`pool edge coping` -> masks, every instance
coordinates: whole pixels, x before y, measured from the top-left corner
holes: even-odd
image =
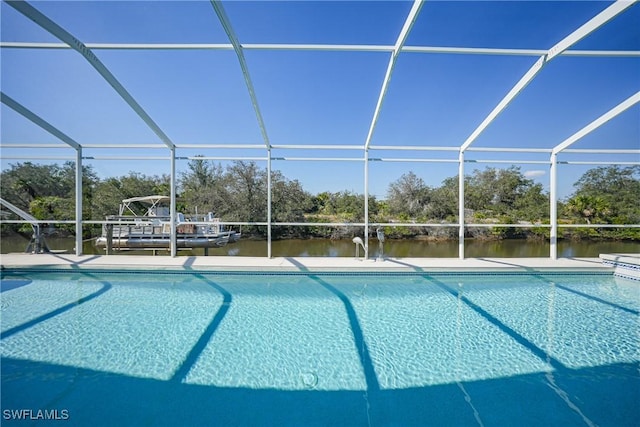
[[[20,270],[43,271],[121,271],[136,272],[145,271],[170,273],[201,272],[210,273],[221,272],[275,273],[279,272],[324,273],[332,272],[341,273],[448,273],[505,273],[602,272],[614,272],[614,267],[603,262],[602,258],[564,258],[556,260],[545,258],[469,258],[464,260],[449,258],[387,258],[382,261],[373,259],[366,260],[350,258],[326,258],[314,257],[300,258],[290,257],[268,258],[210,258],[196,257],[162,258],[147,256],[126,259],[118,257],[96,256],[48,256],[24,254],[14,254],[10,256],[4,256],[0,265],[0,271],[5,272]]]

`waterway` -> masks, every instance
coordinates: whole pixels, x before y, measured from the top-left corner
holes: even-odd
[[[357,246],[350,240],[302,239],[272,241],[272,257],[353,257]],[[491,241],[484,241],[469,239],[465,241],[465,256],[470,258],[489,257],[548,257],[550,253],[550,243],[545,241],[532,241],[520,239]],[[383,247],[383,255],[391,257],[423,257],[440,258],[458,256],[458,241],[393,240],[387,239]],[[640,243],[623,241],[575,241],[561,240],[558,245],[558,257],[596,257],[601,253],[627,253],[640,252]],[[236,243],[230,244],[222,248],[209,249],[209,256],[248,256],[263,257],[267,256],[267,241],[243,239]],[[0,242],[0,253],[24,252],[29,241],[20,236],[6,236]],[[58,238],[48,237],[47,242],[51,250],[74,253],[75,242],[73,238]],[[88,254],[104,254],[104,249],[96,248],[91,239],[83,243],[83,253]],[[371,257],[377,257],[379,253],[378,240],[372,239],[369,244]],[[204,249],[179,251],[179,256],[204,255]],[[124,251],[115,253],[119,255],[153,253],[150,251]],[[169,255],[167,250],[156,251],[156,255]]]

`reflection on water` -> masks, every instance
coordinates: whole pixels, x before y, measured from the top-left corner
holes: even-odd
[[[285,256],[302,257],[353,257],[355,253],[355,245],[349,240],[311,239],[293,239],[272,241],[272,256],[277,257]],[[489,257],[503,257],[507,258],[524,257],[548,257],[550,252],[550,243],[517,239],[492,241],[482,241],[467,239],[465,245],[465,256],[470,258]],[[384,244],[384,255],[390,257],[430,257],[437,258],[450,257],[454,258],[458,256],[458,241],[395,240],[387,239]],[[560,241],[558,247],[558,257],[596,257],[601,253],[631,253],[640,251],[640,242],[607,241],[603,242],[575,241]],[[244,239],[236,243],[230,244],[222,248],[209,249],[209,256],[246,256],[267,257],[267,242],[263,240],[252,240]],[[23,252],[29,241],[19,236],[2,237],[1,253]],[[73,238],[50,238],[46,240],[51,250],[65,250],[70,253],[74,252],[75,242]],[[95,247],[92,241],[86,241],[83,248],[84,254],[104,254],[104,251]],[[370,239],[370,258],[375,258],[378,254],[377,240]],[[179,255],[204,255],[204,249],[179,251]],[[150,254],[150,251],[127,251],[119,254]],[[169,251],[157,251],[157,255],[167,255]]]

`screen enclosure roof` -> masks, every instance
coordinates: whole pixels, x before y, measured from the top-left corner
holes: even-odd
[[[637,154],[640,138],[640,5],[631,1],[487,2],[444,1],[246,2],[242,1],[26,2],[3,1],[1,5],[2,29],[2,149],[62,146],[117,150],[150,149],[308,149],[319,157],[322,149],[343,150],[396,150],[466,151],[471,150],[525,150],[549,153],[570,149],[618,149]]]

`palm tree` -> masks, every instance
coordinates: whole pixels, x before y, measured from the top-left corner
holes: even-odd
[[[589,224],[595,219],[603,220],[611,214],[611,209],[609,204],[601,197],[585,195],[577,195],[570,199],[567,203],[565,207],[566,210],[569,215],[581,217]]]

